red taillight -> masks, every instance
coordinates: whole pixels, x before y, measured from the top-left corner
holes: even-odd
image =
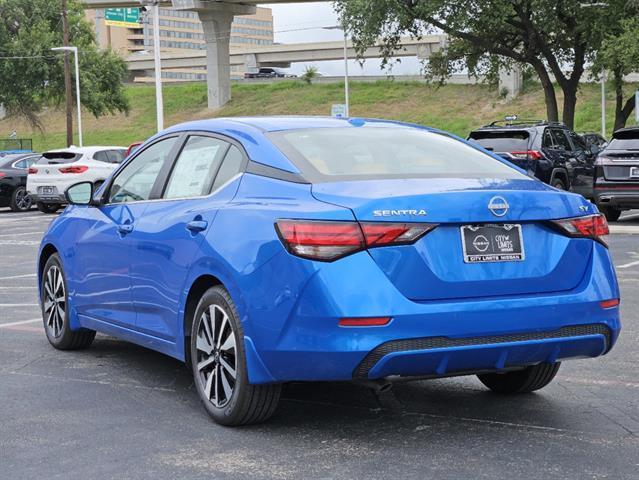
[[[70,173],[75,174],[82,173],[88,170],[89,166],[73,166],[69,167],[66,167],[58,169],[60,173]]]
[[[390,223],[381,222],[377,223],[369,222],[360,224],[353,221],[324,221],[302,220],[277,220],[276,229],[282,241],[290,253],[302,257],[317,260],[330,261],[368,248],[412,243],[436,226],[432,224]]]
[[[382,326],[387,325],[390,321],[392,317],[368,317],[366,318],[342,318],[338,321],[339,326],[348,327],[354,327],[377,326]]]
[[[524,159],[539,160],[543,157],[539,151],[532,150],[528,150],[526,151],[518,151],[510,152],[512,156],[513,156],[519,159]]]
[[[0,172],[0,178],[2,178],[6,176],[6,173],[2,172]]]
[[[619,306],[620,302],[620,299],[611,299],[609,300],[601,301],[600,304],[601,308],[606,309],[613,308]]]
[[[609,228],[605,217],[601,214],[558,220],[552,222],[556,225],[561,228],[562,232],[567,235],[572,237],[591,238],[604,244],[605,244],[603,237],[609,234]]]
[[[36,174],[38,173],[38,169],[34,167],[30,167],[28,170],[28,174]]]

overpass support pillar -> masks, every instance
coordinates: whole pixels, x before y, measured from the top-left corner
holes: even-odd
[[[203,0],[173,0],[173,5],[175,9],[196,11],[202,24],[206,43],[208,107],[214,110],[223,106],[231,99],[230,66],[230,47],[231,27],[235,15],[246,15],[255,13],[256,7],[252,5],[226,3],[217,1]]]
[[[520,66],[514,66],[509,70],[502,68],[499,72],[499,79],[498,86],[500,95],[504,91],[507,99],[510,99],[518,96],[521,91],[523,83],[523,74]]]

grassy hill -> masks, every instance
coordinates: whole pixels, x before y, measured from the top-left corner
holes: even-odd
[[[480,85],[448,85],[440,87],[417,82],[380,81],[375,83],[355,82],[351,86],[351,115],[356,116],[390,118],[434,126],[464,136],[473,128],[510,114],[528,118],[546,118],[542,90],[534,85],[518,98],[508,101],[502,100],[492,88]],[[164,89],[165,117],[166,126],[188,120],[221,116],[299,114],[329,115],[331,104],[343,102],[343,83],[307,85],[299,81],[287,81],[268,84],[237,84],[233,86],[233,100],[218,112],[206,109],[206,84],[167,85]],[[153,86],[128,86],[126,91],[132,103],[130,115],[117,115],[94,118],[88,112],[83,115],[85,144],[124,145],[149,137],[155,130],[155,95]],[[64,146],[65,136],[63,111],[51,110],[42,115],[45,132],[35,132],[23,121],[16,119],[0,120],[0,137],[6,137],[13,129],[17,130],[19,137],[34,137],[34,148],[40,151]],[[600,130],[600,90],[598,85],[583,85],[580,92],[576,120],[576,130]],[[613,113],[613,99],[611,90],[608,100],[608,126],[612,127]]]

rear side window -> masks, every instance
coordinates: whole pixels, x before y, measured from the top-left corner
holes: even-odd
[[[107,151],[98,151],[93,155],[94,160],[100,161],[105,163],[109,163],[109,159],[107,155]]]
[[[57,164],[72,163],[77,161],[82,158],[83,155],[79,153],[69,152],[47,152],[42,154],[42,156],[36,164],[45,165],[52,165]]]
[[[346,127],[342,128],[320,128],[274,132],[269,135],[274,142],[302,171],[305,177],[314,182],[341,179],[374,178],[462,177],[467,178],[527,178],[514,169],[475,148],[447,135],[413,128]]]
[[[553,140],[553,147],[552,148],[562,150],[571,151],[572,149],[570,143],[566,134],[564,130],[558,129],[549,129],[551,135]]]
[[[226,142],[215,138],[199,136],[191,136],[188,140],[176,162],[171,173],[163,198],[185,198],[203,196],[209,193],[215,176],[223,158],[230,145]]]
[[[40,158],[39,156],[31,156],[33,157],[28,157],[23,159],[16,163],[14,165],[15,168],[23,169],[27,169],[33,164],[37,162]]]
[[[106,152],[108,159],[109,163],[120,164],[124,160],[126,151],[124,150],[110,150]]]
[[[529,149],[529,133],[524,130],[510,130],[508,131],[498,131],[494,132],[488,131],[478,131],[470,133],[470,139],[484,148],[491,151],[498,152],[506,152],[525,151]]]
[[[243,156],[241,150],[232,144],[215,179],[212,191],[216,190],[222,186],[241,171],[243,162]]]

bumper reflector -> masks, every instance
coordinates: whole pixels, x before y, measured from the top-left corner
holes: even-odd
[[[368,317],[366,318],[341,318],[339,321],[339,326],[348,327],[359,327],[378,326],[382,326],[387,325],[390,321],[392,317]]]
[[[607,300],[600,302],[600,304],[601,308],[606,309],[613,308],[619,306],[620,302],[620,299],[609,299],[611,300]]]

